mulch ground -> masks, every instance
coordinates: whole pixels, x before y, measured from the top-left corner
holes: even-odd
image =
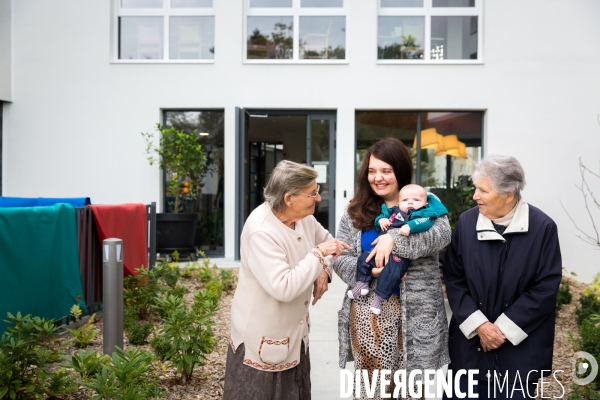
[[[214,333],[217,344],[213,353],[208,356],[209,361],[194,371],[193,378],[188,384],[181,384],[175,368],[168,366],[164,371],[161,367],[158,377],[161,387],[166,393],[164,399],[173,400],[198,399],[222,399],[225,373],[225,363],[229,342],[230,319],[229,313],[233,296],[233,291],[224,295],[221,300],[221,305],[214,319]],[[571,373],[571,358],[575,351],[573,347],[572,338],[579,339],[575,316],[575,309],[579,303],[579,299],[586,285],[566,276],[564,278],[570,285],[573,298],[570,304],[566,304],[557,314],[555,336],[553,366],[553,372],[561,369],[565,372],[558,372],[556,376],[562,387],[551,377],[545,379],[543,398],[561,397],[566,399],[571,391],[572,380]],[[102,319],[98,318],[96,325],[98,333],[90,348],[102,353]],[[190,304],[193,294],[202,287],[192,280],[181,280],[190,292],[187,296],[187,300]],[[81,387],[78,391],[65,398],[74,400],[88,399],[85,388]],[[61,340],[66,341],[70,339],[70,335],[66,334]],[[72,353],[76,349],[68,348],[67,353]],[[151,350],[150,346],[146,345],[141,347]],[[127,336],[124,345],[128,345]],[[543,397],[538,392],[538,398]],[[159,326],[158,320],[155,325]]]

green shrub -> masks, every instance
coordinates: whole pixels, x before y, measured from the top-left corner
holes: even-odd
[[[67,331],[72,334],[75,339],[75,346],[79,348],[87,347],[96,336],[97,332],[96,328],[94,326],[95,314],[93,314],[86,323],[78,328],[74,329],[70,329],[66,328]]]
[[[576,310],[577,324],[580,325],[586,320],[590,318],[594,314],[600,314],[600,302],[594,293],[588,292],[586,295],[585,291],[580,298],[580,306]]]
[[[151,353],[145,350],[129,347],[125,349],[118,348],[118,351],[114,352],[107,365],[103,365],[101,370],[96,373],[88,382],[84,382],[83,385],[95,391],[98,394],[92,398],[97,399],[116,399],[141,400],[151,398],[161,397],[163,395],[158,388],[156,374],[152,366],[153,357]]]
[[[581,335],[580,346],[581,350],[591,354],[596,360],[600,360],[600,324],[594,321],[588,320],[583,321],[579,327],[580,337]],[[594,381],[589,385],[595,390],[600,390],[600,375],[594,379]]]
[[[228,292],[234,290],[236,286],[236,277],[231,269],[224,269],[220,271],[220,278],[224,291]]]
[[[139,268],[135,270],[138,275],[130,275],[124,279],[124,300],[126,308],[130,308],[135,310],[137,314],[137,319],[142,320],[148,319],[153,311],[154,298],[160,293],[161,289],[157,275],[161,272],[161,265],[160,265],[151,270],[144,268]]]
[[[201,296],[202,303],[197,303],[197,296],[191,311],[187,308],[182,298],[171,295],[164,299],[157,298],[156,300],[164,315],[164,325],[160,332],[162,339],[169,343],[170,349],[164,358],[171,361],[181,375],[182,382],[188,382],[191,378],[194,368],[206,360],[205,354],[211,353],[215,345],[211,318],[215,307],[208,308],[204,306],[213,302]]]
[[[149,342],[155,353],[156,358],[162,361],[167,361],[167,356],[171,350],[171,341],[166,338],[162,336],[154,336]]]
[[[149,336],[153,329],[153,325],[152,321],[143,322],[135,320],[125,325],[124,329],[128,336],[129,342],[135,345],[142,345],[146,343]]]
[[[50,342],[52,333],[58,329],[52,320],[44,319],[30,315],[22,316],[20,312],[15,315],[7,313],[8,319],[4,321],[10,324],[0,340],[0,399],[28,399],[37,398],[42,399],[46,396],[56,396],[73,390],[73,385],[68,375],[61,370],[53,372],[49,369],[50,363],[59,359],[58,351],[53,350]]]
[[[561,310],[562,306],[565,304],[570,304],[572,299],[572,295],[571,293],[569,284],[565,281],[562,281],[559,287],[558,293],[557,296],[557,310]]]

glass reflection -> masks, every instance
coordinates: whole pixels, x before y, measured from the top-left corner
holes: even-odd
[[[381,0],[381,7],[423,7],[423,0]]]
[[[247,59],[293,59],[293,17],[255,17],[251,16],[247,18]]]
[[[119,59],[163,59],[163,17],[119,17]]]
[[[171,0],[171,7],[174,8],[209,8],[213,6],[213,0]]]
[[[170,59],[214,59],[214,17],[170,17]]]
[[[378,17],[378,59],[423,59],[424,25],[425,21],[424,17],[416,16],[404,16],[400,17]]]
[[[329,164],[329,144],[330,120],[311,120],[311,158],[313,167],[319,171],[317,182],[320,186],[321,202],[316,204],[315,212],[314,216],[325,229],[329,229],[329,217],[330,189]]]
[[[224,111],[165,111],[165,127],[172,127],[189,132],[197,131],[210,134],[206,136],[199,136],[199,142],[207,149],[207,166],[210,171],[203,180],[203,186],[200,194],[196,196],[188,195],[182,199],[179,212],[200,213],[200,218],[198,222],[195,240],[195,245],[207,254],[218,255],[224,254],[224,192],[225,182],[224,167],[225,163],[224,154]],[[173,196],[163,191],[165,202],[165,212],[172,212],[174,205]],[[164,188],[169,188],[165,181]],[[167,171],[165,179],[169,176]]]
[[[475,0],[433,0],[432,5],[434,7],[474,7],[475,5]]]
[[[122,8],[163,8],[163,0],[122,0],[121,5]]]
[[[301,3],[301,7],[305,8],[314,7],[320,7],[318,8],[327,7],[343,7],[343,0],[302,0]]]
[[[300,59],[345,59],[345,41],[346,37],[345,26],[345,17],[320,17],[300,17],[299,41],[300,55]]]
[[[271,7],[275,8],[280,7],[292,7],[292,0],[250,0],[250,7],[252,8],[267,7]]]
[[[431,60],[456,59],[477,59],[477,42],[478,38],[477,29],[478,17],[474,16],[431,16]]]

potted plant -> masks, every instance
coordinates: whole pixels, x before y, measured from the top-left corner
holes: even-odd
[[[155,144],[155,133],[141,133],[145,139],[147,159],[152,166],[156,161],[167,176],[167,192],[174,200],[173,213],[163,213],[157,214],[157,253],[170,253],[176,250],[181,253],[189,252],[192,258],[197,258],[194,243],[194,237],[199,216],[195,207],[189,205],[194,203],[200,194],[203,186],[203,179],[211,170],[211,164],[205,148],[200,142],[197,129],[189,133],[172,127],[167,128],[157,123],[158,145]]]

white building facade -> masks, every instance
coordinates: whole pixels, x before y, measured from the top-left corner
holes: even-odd
[[[564,267],[588,283],[600,271],[599,252],[576,237],[579,233],[561,206],[561,201],[582,230],[594,232],[578,187],[581,182],[579,159],[596,171],[600,152],[600,54],[598,50],[600,3],[596,0],[553,1],[539,0],[297,0],[0,0],[1,195],[21,197],[90,197],[95,204],[157,201],[160,211],[170,208],[162,171],[147,163],[142,132],[152,132],[157,122],[187,130],[198,129],[199,139],[211,150],[213,174],[207,178],[199,206],[205,220],[197,244],[214,257],[235,258],[244,217],[261,201],[261,186],[275,163],[285,157],[317,167],[324,200],[318,211],[321,222],[333,231],[353,193],[357,169],[366,148],[381,137],[398,137],[412,148],[421,144],[422,151],[413,151],[418,168],[414,179],[434,190],[463,185],[476,162],[485,154],[511,154],[521,161],[528,177],[524,198],[550,215],[558,223]],[[444,149],[427,143],[432,129],[454,145]]]

